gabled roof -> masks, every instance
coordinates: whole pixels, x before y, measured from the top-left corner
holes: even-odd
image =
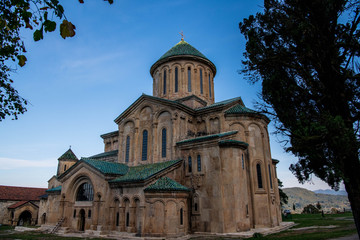
[[[63,155],[58,158],[58,160],[73,160],[78,161],[78,159],[71,149],[68,149]]]
[[[93,167],[102,173],[106,175],[106,174],[117,175],[123,175],[127,173],[128,171],[128,167],[126,164],[109,162],[99,160],[88,158],[82,158],[81,160]]]
[[[38,188],[22,187],[4,186],[0,186],[0,200],[10,200],[35,201],[39,200],[39,196],[43,195],[47,189],[45,188]]]
[[[118,155],[118,150],[112,150],[114,151],[110,151],[94,155],[88,158],[94,159],[107,157],[116,156]]]
[[[177,164],[183,160],[170,160],[170,161],[141,165],[137,166],[129,167],[129,171],[124,175],[110,181],[109,182],[117,183],[130,182],[135,182],[144,181],[157,174]]]
[[[225,115],[247,115],[259,117],[263,118],[267,121],[270,121],[266,116],[259,112],[248,108],[246,107],[242,104],[238,104],[225,111]]]
[[[213,108],[225,106],[227,105],[238,101],[240,104],[244,105],[242,100],[241,97],[235,97],[237,98],[233,98],[218,102],[215,103],[208,106],[202,107],[203,108],[198,108],[197,111]]]
[[[124,175],[128,171],[128,167],[126,164],[110,162],[95,159],[89,158],[81,158],[77,163],[72,166],[65,172],[61,174],[58,178],[59,179],[60,179],[69,173],[69,172],[80,164],[83,163],[88,165],[104,175]]]
[[[214,64],[204,55],[199,51],[191,45],[182,39],[180,42],[179,42],[159,58],[151,67],[150,72],[152,76],[152,74],[156,67],[165,62],[168,60],[178,57],[191,57],[196,58],[196,59],[207,63],[212,69],[214,73],[215,76],[216,72],[216,68]]]
[[[189,143],[202,142],[215,139],[220,138],[231,135],[235,134],[239,131],[228,131],[230,132],[226,132],[215,134],[209,135],[198,137],[193,138],[180,141],[175,144],[179,145]]]
[[[8,205],[8,209],[14,209],[18,207],[22,206],[28,203],[29,203],[36,207],[37,209],[38,207],[38,206],[32,202],[30,201],[22,201],[18,202],[9,206]]]
[[[172,191],[170,192],[177,191],[183,191],[187,192],[191,191],[190,189],[171,179],[167,177],[163,177],[159,179],[158,179],[155,183],[150,185],[144,189],[144,191],[151,192],[156,192],[161,191],[159,192],[166,191]]]

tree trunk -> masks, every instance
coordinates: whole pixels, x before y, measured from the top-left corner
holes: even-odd
[[[357,156],[349,161],[345,161],[344,182],[345,188],[348,194],[348,197],[351,207],[355,223],[359,237],[360,239],[360,163],[357,154],[355,155]]]

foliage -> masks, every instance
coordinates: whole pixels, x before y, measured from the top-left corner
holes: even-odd
[[[314,206],[315,205],[310,204],[306,206],[305,206],[302,212],[302,214],[316,214],[320,213],[319,209]]]
[[[17,91],[13,86],[13,81],[10,77],[10,73],[16,71],[16,69],[11,62],[16,62],[22,68],[27,62],[25,45],[20,32],[24,28],[33,31],[33,37],[34,41],[38,41],[44,38],[44,33],[56,31],[57,22],[61,20],[60,29],[60,35],[64,38],[75,36],[75,26],[69,21],[66,18],[63,7],[58,0],[5,0],[0,2],[0,39],[1,43],[0,56],[0,122],[6,117],[10,115],[13,119],[17,119],[19,114],[23,114],[27,111],[26,106],[29,102],[20,96]],[[111,4],[114,0],[106,0]],[[84,1],[79,0],[80,4]]]
[[[343,181],[354,213],[355,223],[360,235],[360,180],[359,176],[360,168],[359,155],[360,99],[360,71],[358,62],[360,55],[360,0],[264,0],[264,12],[252,15],[239,24],[240,30],[247,40],[244,67],[241,71],[249,78],[250,82],[262,81],[262,108],[264,112],[273,116],[278,132],[288,137],[290,144],[285,146],[286,150],[298,157],[298,163],[290,165],[290,170],[294,173],[300,182],[310,180],[313,174],[326,182],[334,189],[338,189],[341,181]]]
[[[319,201],[318,201],[316,205],[316,207],[319,211],[320,209],[321,211],[322,207]]]
[[[280,203],[282,207],[283,205],[288,203],[288,197],[286,193],[280,188],[284,186],[283,185],[281,181],[280,180],[279,178],[278,181],[279,193],[280,199]]]

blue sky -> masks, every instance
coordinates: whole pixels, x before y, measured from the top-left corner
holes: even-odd
[[[33,42],[31,32],[23,30],[22,34],[27,50],[27,64],[12,75],[20,95],[29,101],[28,111],[16,121],[8,119],[0,123],[0,185],[47,187],[47,180],[56,173],[57,159],[70,147],[79,158],[93,155],[103,151],[103,142],[99,135],[118,129],[113,120],[143,93],[152,95],[152,79],[149,72],[151,65],[163,54],[182,39],[179,32],[183,31],[185,40],[209,58],[217,66],[217,74],[215,78],[215,100],[220,101],[235,97],[241,96],[246,106],[253,108],[260,88],[259,84],[251,85],[238,73],[245,48],[245,40],[238,28],[238,24],[243,18],[262,10],[263,1],[254,0],[230,0],[222,1],[200,0],[194,1],[186,0],[178,1],[158,0],[116,1],[112,6],[101,0],[89,0],[80,5],[77,0],[62,0],[66,16],[76,27],[76,37],[64,40],[59,36],[59,29],[45,35],[44,40],[37,42]],[[285,187],[301,186],[312,190],[329,188],[326,184],[315,178],[311,184],[300,185],[288,169],[290,164],[296,161],[294,157],[285,153],[275,136],[271,134],[271,145],[272,157],[280,160],[278,167],[278,176],[283,182]],[[268,130],[273,131],[271,123]]]

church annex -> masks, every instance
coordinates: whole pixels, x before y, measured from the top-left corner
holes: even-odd
[[[196,232],[219,233],[231,233],[248,230],[252,228],[278,226],[281,221],[280,204],[276,171],[277,161],[271,158],[268,129],[269,118],[246,107],[240,97],[214,103],[214,78],[216,74],[216,67],[212,62],[183,39],[163,55],[150,67],[150,73],[153,79],[153,95],[142,95],[115,119],[117,130],[100,136],[104,142],[104,153],[85,158],[78,159],[71,149],[64,153],[58,160],[58,170],[56,175],[50,179],[46,198],[41,200],[39,214],[45,220],[45,225],[60,226],[68,231],[77,231],[109,233],[120,232],[134,233],[138,236],[181,236]]]

